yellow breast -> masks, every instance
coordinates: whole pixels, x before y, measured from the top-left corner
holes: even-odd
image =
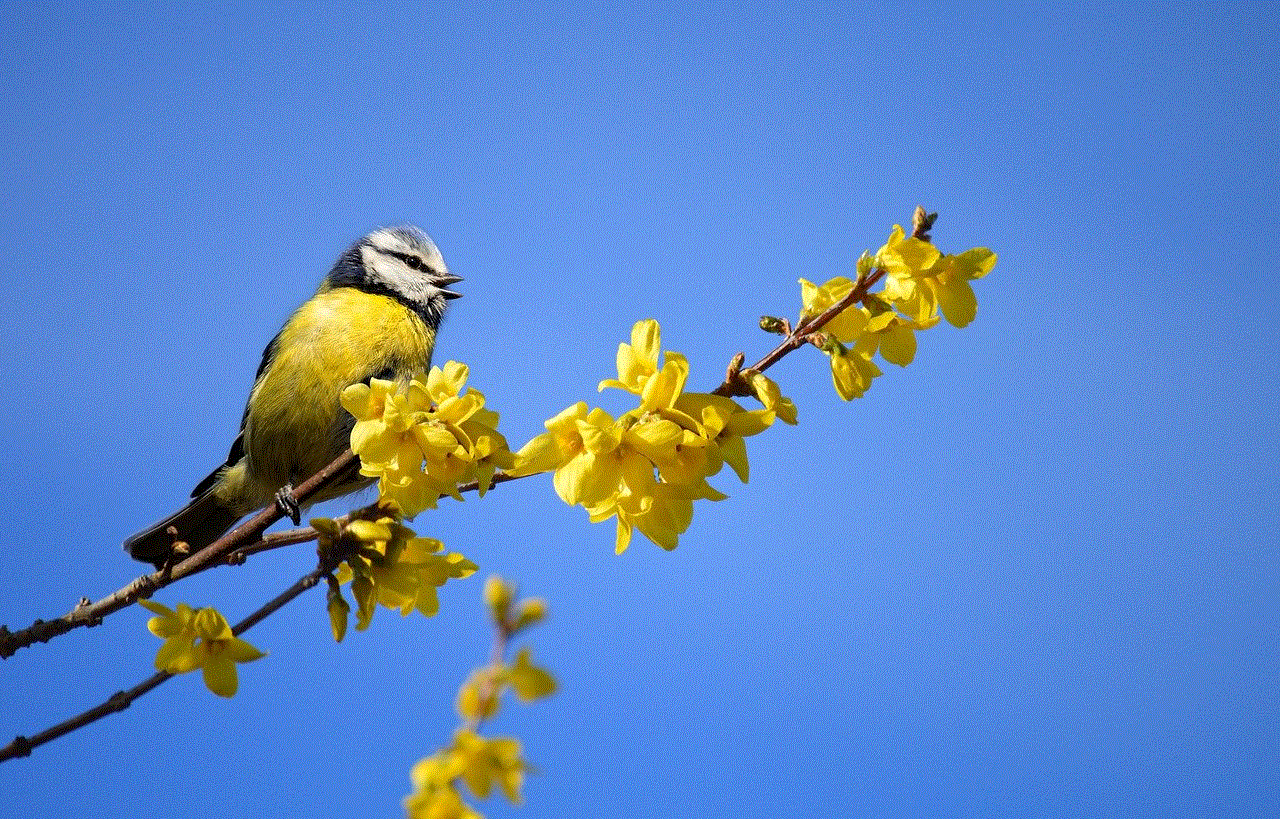
[[[346,386],[375,377],[405,380],[429,367],[435,332],[414,312],[395,299],[350,288],[341,288],[318,293],[292,315],[274,342],[274,353],[250,394],[245,422],[243,470],[229,469],[218,487],[218,495],[248,510],[265,504],[282,485],[304,481],[346,449],[353,418],[339,405],[339,392]]]

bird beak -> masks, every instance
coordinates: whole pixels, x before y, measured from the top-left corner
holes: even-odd
[[[441,295],[447,299],[455,299],[461,297],[461,293],[445,289],[450,285],[463,281],[462,277],[451,274],[446,274],[435,279],[434,283],[440,290]]]

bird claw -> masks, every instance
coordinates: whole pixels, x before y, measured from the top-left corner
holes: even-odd
[[[275,493],[275,504],[277,508],[283,515],[291,520],[295,526],[300,525],[301,520],[300,513],[301,512],[299,504],[292,496],[293,488],[291,484],[287,484]]]

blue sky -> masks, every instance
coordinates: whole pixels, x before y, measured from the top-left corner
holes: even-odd
[[[16,628],[122,586],[137,570],[117,544],[176,505],[227,451],[262,347],[348,242],[375,226],[412,220],[429,230],[465,283],[439,338],[437,360],[464,359],[517,445],[567,404],[595,396],[634,320],[653,316],[708,389],[737,350],[754,359],[772,343],[754,327],[760,314],[795,314],[798,279],[842,275],[918,203],[941,213],[934,239],[946,251],[987,244],[1001,255],[970,328],[929,330],[908,370],[888,367],[864,400],[840,403],[817,351],[800,351],[773,372],[801,409],[801,424],[753,439],[751,483],[718,477],[728,501],[703,505],[675,553],[641,542],[615,558],[610,531],[556,500],[547,479],[529,479],[419,517],[414,526],[550,602],[552,615],[528,640],[563,688],[551,701],[507,708],[491,730],[520,736],[534,766],[522,808],[484,802],[487,816],[1258,816],[1278,813],[1277,330],[1269,313],[1278,291],[1268,232],[1277,221],[1279,14],[1273,4],[1103,5],[710,9],[329,4],[275,8],[44,5],[7,9],[0,31],[1,268],[8,400],[0,404],[0,508],[8,528],[0,560],[0,622]],[[398,815],[410,765],[449,739],[455,687],[488,653],[478,579],[447,586],[435,620],[378,615],[371,630],[333,645],[317,591],[250,633],[270,657],[243,670],[239,695],[222,702],[191,678],[173,680],[126,711],[0,768],[0,817]],[[140,609],[0,662],[0,734],[33,733],[147,676],[156,645]],[[157,595],[244,615],[314,565],[307,548],[205,576]]]

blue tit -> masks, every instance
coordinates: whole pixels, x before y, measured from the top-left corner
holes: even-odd
[[[299,307],[266,347],[242,418],[240,432],[225,463],[193,488],[192,501],[181,510],[128,539],[123,545],[132,557],[161,567],[174,557],[174,540],[185,541],[193,552],[217,540],[242,517],[272,502],[331,462],[348,447],[354,418],[340,406],[339,395],[343,387],[377,378],[406,382],[430,366],[436,333],[449,301],[461,295],[447,288],[462,280],[449,272],[433,240],[415,226],[377,229],[353,244],[339,258],[314,295]],[[347,494],[372,482],[353,471],[311,500],[315,502]]]

